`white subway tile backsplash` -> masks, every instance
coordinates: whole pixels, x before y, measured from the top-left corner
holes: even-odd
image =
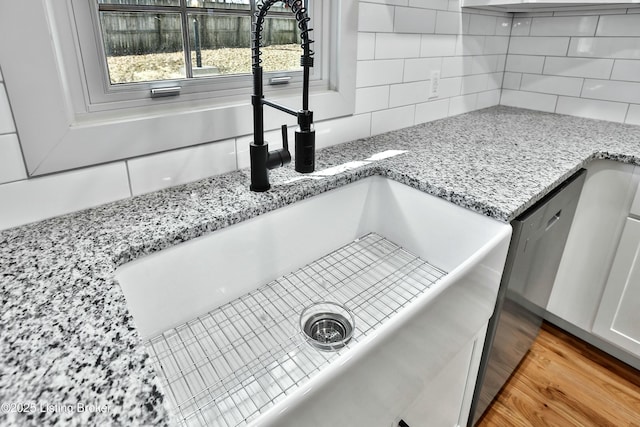
[[[547,57],[544,66],[543,74],[563,76],[576,77],[597,78],[608,79],[611,73],[614,61],[610,59],[592,59],[578,58],[556,57]]]
[[[487,90],[496,90],[501,89],[504,73],[502,72],[498,72],[494,73],[488,74],[488,79]]]
[[[119,162],[31,179],[18,181],[6,184],[0,185],[0,197],[3,213],[0,217],[0,229],[5,229],[76,211],[130,197],[126,166],[124,162]]]
[[[4,134],[11,133],[15,132],[15,128],[12,114],[5,88],[5,84],[0,84],[0,134]]]
[[[509,36],[487,36],[485,39],[483,54],[506,54],[508,49],[509,43]]]
[[[612,80],[616,80],[633,81],[640,82],[640,60],[615,60],[611,77]]]
[[[357,56],[357,60],[373,60],[375,57],[375,53],[376,33],[369,33],[359,32],[358,35]]]
[[[530,33],[532,18],[514,17],[512,23],[511,36],[528,36]]]
[[[457,35],[423,35],[420,56],[425,57],[430,57],[453,56],[455,53],[457,42]]]
[[[447,98],[460,95],[461,93],[462,77],[455,77],[453,78],[441,78],[440,83],[439,98]]]
[[[445,98],[447,99],[442,99],[428,102],[416,105],[415,118],[415,123],[418,124],[432,121],[447,117],[449,108],[449,98]]]
[[[0,82],[3,82],[3,77],[1,69],[0,70]]]
[[[447,57],[443,58],[442,63],[442,68],[441,77],[445,78],[447,77],[451,77],[468,75],[472,74],[473,68],[473,57],[465,57],[458,56],[454,57]]]
[[[316,137],[316,147],[318,149],[370,136],[371,128],[371,114],[355,114],[357,115],[342,118],[319,122],[315,123]]]
[[[495,72],[499,70],[498,65],[498,55],[482,55],[480,56],[474,56],[471,60],[472,65],[471,70],[471,74],[477,74],[490,73]]]
[[[423,0],[409,0],[409,6],[414,7],[421,8],[425,8],[439,10],[448,10],[449,0],[431,0],[427,1]]]
[[[428,97],[429,83],[428,81],[417,81],[419,82],[406,83],[394,85],[391,85],[390,89],[389,106],[392,108],[411,104],[415,104],[427,101]]]
[[[415,58],[420,56],[421,36],[417,34],[384,34],[376,34],[375,55],[375,59]]]
[[[475,35],[495,35],[497,18],[495,16],[483,15],[471,14],[470,18],[468,34]]]
[[[231,139],[193,147],[165,152],[133,159],[127,161],[132,192],[134,196],[190,182],[231,171],[236,169],[236,153],[235,140]]]
[[[481,92],[487,90],[488,82],[489,78],[489,74],[480,74],[476,75],[466,76],[462,78],[461,94],[465,95],[466,94]]]
[[[560,17],[547,17],[533,18],[531,25],[530,36],[593,36],[596,31],[596,26],[598,23],[598,16],[582,16]]]
[[[629,107],[626,118],[625,123],[637,125],[640,125],[640,105],[635,104],[631,104]]]
[[[496,23],[495,36],[510,36],[511,32],[512,20],[514,18],[508,17],[497,17]]]
[[[640,83],[603,80],[596,80],[588,79],[585,80],[582,92],[582,97],[587,98],[630,103],[640,104]]]
[[[449,108],[449,115],[452,116],[465,113],[476,109],[478,94],[475,93],[451,98]]]
[[[362,32],[392,32],[394,23],[394,13],[395,9],[392,5],[380,4],[375,4],[360,2],[359,5],[358,26],[358,30]]]
[[[442,62],[442,58],[420,58],[416,59],[405,59],[403,81],[408,82],[429,79],[432,71],[441,70]]]
[[[358,61],[356,75],[356,87],[363,87],[380,85],[398,83],[402,83],[404,62],[402,59],[396,59],[392,60]]]
[[[516,90],[520,89],[520,84],[522,76],[522,73],[506,72],[504,73],[503,88],[508,89]]]
[[[627,108],[627,104],[612,102],[561,96],[558,100],[556,113],[596,119],[620,122],[624,121]]]
[[[375,135],[411,126],[414,124],[415,111],[415,107],[414,105],[389,109],[372,113],[371,124],[371,135]]]
[[[460,4],[460,0],[449,0],[447,10],[459,12],[461,9]]]
[[[574,57],[610,58],[629,59],[640,59],[640,45],[638,38],[628,37],[574,37],[571,40],[567,56]]]
[[[562,95],[580,97],[583,82],[583,78],[579,78],[556,76],[541,75],[535,74],[523,74],[520,86],[520,89],[526,91]]]
[[[0,135],[0,184],[6,183],[19,180],[26,179],[27,176],[20,147],[17,135],[12,133],[10,134]]]
[[[355,114],[359,114],[367,112],[385,109],[389,107],[389,97],[390,85],[384,85],[382,86],[375,86],[356,89],[356,97]]]
[[[468,32],[469,22],[470,18],[468,14],[461,14],[457,12],[453,12],[437,11],[436,27],[435,32],[438,34],[464,34]]]
[[[627,36],[640,37],[640,15],[633,14],[629,15],[615,15],[601,16],[597,28],[596,36]]]
[[[549,112],[554,112],[557,99],[557,95],[542,94],[530,92],[507,90],[503,89],[500,104],[510,106],[530,109]]]
[[[566,56],[569,44],[570,37],[512,37],[509,46],[508,54],[534,55]]]
[[[375,3],[393,5],[405,6],[408,5],[408,0],[365,0],[370,3]]]
[[[436,15],[436,11],[428,9],[421,9],[405,7],[397,7],[395,11],[394,30],[397,33],[412,33],[416,34],[427,33],[433,33],[435,29]]]
[[[487,91],[478,93],[477,103],[476,108],[479,109],[491,107],[499,104],[501,91],[498,89]]]
[[[463,56],[474,55],[480,55],[483,53],[484,49],[485,36],[465,35],[459,35],[457,38],[456,49],[455,54]]]
[[[543,68],[545,60],[545,57],[541,56],[513,55],[508,55],[506,60],[505,71],[514,72],[542,73]]]

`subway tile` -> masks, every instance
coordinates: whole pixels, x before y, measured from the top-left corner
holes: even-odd
[[[357,49],[357,60],[373,60],[375,57],[375,48],[376,34],[372,33],[358,32]]]
[[[554,112],[557,99],[556,95],[543,94],[530,92],[507,90],[503,90],[502,92],[500,104],[503,105],[529,109],[550,112]]]
[[[478,56],[471,57],[472,65],[471,70],[471,74],[479,74],[490,73],[498,71],[497,63],[498,57],[497,55],[482,55]]]
[[[383,34],[376,34],[375,57],[377,59],[387,59],[420,57],[421,36],[417,34]]]
[[[494,16],[485,15],[471,14],[469,20],[470,20],[469,25],[468,34],[475,35],[495,35],[496,27],[496,17]]]
[[[0,217],[0,229],[5,229],[88,208],[130,197],[126,166],[124,162],[118,162],[104,165],[14,182],[0,185],[0,198],[3,202],[3,213]]]
[[[409,0],[409,6],[413,7],[440,10],[448,10],[449,0],[431,0],[427,1],[423,0]]]
[[[574,57],[616,58],[621,59],[640,59],[640,45],[638,38],[630,37],[575,37],[571,39],[567,56]]]
[[[640,125],[640,105],[634,104],[630,104],[629,107],[625,121],[625,123],[637,125]]]
[[[602,80],[585,79],[584,86],[582,92],[582,97],[603,100],[640,104],[640,83]]]
[[[541,75],[535,74],[523,74],[520,86],[521,90],[532,92],[546,93],[559,95],[574,96],[580,96],[583,80],[582,78],[581,78]]]
[[[432,57],[451,56],[455,55],[457,40],[457,35],[423,35],[422,40],[420,56],[425,57]]]
[[[371,128],[371,114],[357,114],[352,116],[324,121],[315,123],[316,139],[316,148],[322,148],[370,136]]]
[[[473,57],[462,57],[459,56],[455,57],[447,57],[443,58],[441,75],[443,78],[468,75],[472,74],[473,66]]]
[[[596,26],[598,22],[598,16],[582,16],[560,17],[549,17],[533,18],[531,25],[530,36],[593,36],[596,31]]]
[[[569,45],[570,37],[512,37],[508,49],[509,54],[538,55],[565,56]]]
[[[357,61],[356,82],[356,86],[361,87],[374,86],[388,84],[398,83],[402,82],[403,74],[403,65],[404,61],[400,59],[393,60]]]
[[[436,27],[435,32],[437,34],[462,34],[467,32],[469,21],[469,15],[456,12],[437,11]]]
[[[487,36],[485,39],[483,54],[506,54],[509,44],[509,37],[505,36]]]
[[[504,55],[497,55],[496,64],[496,70],[500,71],[504,71],[506,67],[507,54]]]
[[[545,61],[545,57],[541,56],[513,55],[508,55],[506,60],[505,71],[514,72],[542,73],[543,67]]]
[[[393,32],[394,18],[394,6],[383,4],[375,4],[359,2],[358,30],[362,32]]]
[[[603,120],[619,122],[623,122],[627,111],[627,104],[621,103],[561,96],[558,101],[556,113]]]
[[[506,89],[519,90],[522,76],[522,73],[506,72],[504,73],[503,88]]]
[[[405,60],[403,81],[406,82],[416,81],[429,79],[431,71],[441,70],[442,58],[419,58],[415,59],[409,59]]]
[[[483,53],[484,49],[485,36],[465,35],[457,35],[456,51],[456,55],[468,56],[471,55],[480,55]]]
[[[389,109],[372,113],[371,135],[375,135],[411,126],[414,124],[415,111],[415,107],[414,105]]]
[[[462,79],[461,77],[454,77],[452,78],[441,78],[440,83],[439,98],[447,98],[460,95],[461,91]]]
[[[448,116],[449,104],[449,98],[445,98],[447,99],[442,99],[428,102],[416,105],[415,116],[415,123],[417,124],[424,123],[444,118]]]
[[[449,108],[449,116],[452,116],[465,113],[476,109],[478,95],[475,93],[469,94],[451,98]]]
[[[389,107],[389,85],[382,86],[375,86],[356,89],[355,110],[356,114],[385,109]]]
[[[613,15],[618,15],[626,12],[623,12],[627,9],[621,8],[602,9],[602,5],[595,5],[588,6],[582,5],[579,10],[555,11],[553,12],[553,16],[590,16]]]
[[[436,15],[436,11],[427,9],[422,9],[403,7],[396,7],[394,22],[394,31],[397,33],[413,33],[417,34],[426,33],[433,33],[435,29]]]
[[[0,135],[0,184],[26,179],[27,176],[19,142],[16,134],[10,134]]]
[[[528,18],[514,17],[513,19],[511,31],[511,36],[528,36],[530,33],[532,18]]]
[[[202,145],[160,153],[132,159],[127,161],[132,192],[134,196],[190,182],[231,171],[236,169],[236,163],[235,140],[231,139]]]
[[[405,6],[408,5],[408,0],[365,0],[370,3],[375,3],[391,5]]]
[[[1,69],[0,70],[0,82],[3,82],[3,77]]]
[[[4,84],[0,84],[0,134],[4,134],[11,133],[15,132],[15,127],[11,110],[8,98],[6,93]]]
[[[499,105],[501,92],[498,88],[493,90],[486,91],[477,94],[477,103],[476,108],[481,109]]]
[[[487,90],[498,90],[502,88],[502,85],[504,73],[502,72],[498,72],[494,73],[489,73],[488,78]]]
[[[627,36],[640,37],[640,15],[634,14],[628,15],[616,15],[600,16],[596,36]]]
[[[573,58],[564,57],[547,57],[544,64],[543,74],[575,77],[598,78],[608,79],[611,73],[614,61],[610,59]]]
[[[461,94],[465,95],[466,94],[481,92],[487,90],[489,75],[487,74],[480,74],[478,75],[466,76],[462,78]]]
[[[615,63],[613,67],[613,71],[611,75],[611,79],[613,80],[636,81],[640,81],[640,60],[615,60]]]
[[[404,83],[390,86],[389,105],[392,108],[411,104],[415,104],[428,101],[429,81],[417,81],[419,82]]]
[[[449,0],[447,10],[452,11],[460,12],[461,11],[460,0]]]
[[[497,17],[496,22],[495,36],[510,36],[511,32],[512,21],[513,17]]]

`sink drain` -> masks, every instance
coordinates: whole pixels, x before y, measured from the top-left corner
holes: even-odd
[[[341,305],[330,302],[320,302],[312,305],[303,310],[300,320],[301,328],[308,342],[315,347],[324,350],[336,350],[345,346],[352,339],[355,323],[355,319],[351,311]]]

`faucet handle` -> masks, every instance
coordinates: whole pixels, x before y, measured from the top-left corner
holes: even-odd
[[[281,126],[282,135],[283,149],[283,150],[288,152],[289,151],[288,142],[288,136],[287,125],[285,124]]]

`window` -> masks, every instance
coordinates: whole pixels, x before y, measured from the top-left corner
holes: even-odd
[[[250,103],[251,77],[248,73],[231,73],[208,76],[188,77],[187,68],[181,78],[160,80],[152,78],[128,79],[121,83],[112,82],[108,66],[108,50],[104,46],[99,14],[170,13],[166,9],[149,11],[144,8],[161,6],[157,0],[128,0],[124,7],[135,3],[135,10],[105,10],[119,7],[114,1],[99,3],[95,0],[2,1],[0,28],[12,37],[0,37],[0,62],[29,176],[39,175],[252,134],[252,112]],[[316,122],[352,114],[354,109],[358,2],[342,0],[309,0],[313,22],[316,65],[313,69],[315,79],[310,90],[310,105]],[[233,10],[230,1],[188,2],[192,10],[178,0],[163,0],[161,7],[180,7],[180,21],[192,11],[194,16],[241,16],[247,13],[246,2],[237,1],[238,10]],[[297,71],[289,69],[280,72],[291,73],[292,81],[289,85],[265,86],[268,98],[294,108],[300,104],[300,91],[294,79]],[[292,117],[269,108],[265,117],[266,130],[277,129],[282,123],[291,123]],[[151,99],[149,90],[178,84],[181,88],[180,96]],[[195,49],[195,31],[190,24],[189,41],[182,46],[198,67]],[[205,54],[206,45],[201,44],[203,67],[210,65]],[[284,18],[285,12],[273,10],[273,18]],[[264,81],[279,74],[275,72]]]
[[[208,97],[225,97],[249,93],[251,85],[251,34],[253,14],[262,1],[252,0],[72,0],[82,58],[82,66],[86,71],[91,112],[121,108],[120,102],[129,100],[129,105],[144,105],[151,96],[152,89],[171,88],[183,98],[192,99],[206,93]],[[300,53],[300,35],[295,17],[282,2],[276,2],[269,10],[262,34],[265,80],[277,82],[285,81],[292,85],[301,82]],[[311,76],[316,85],[327,87],[327,76],[322,73],[324,7],[321,0],[306,0],[313,30],[315,65]],[[80,20],[80,16],[90,15],[92,20]]]

